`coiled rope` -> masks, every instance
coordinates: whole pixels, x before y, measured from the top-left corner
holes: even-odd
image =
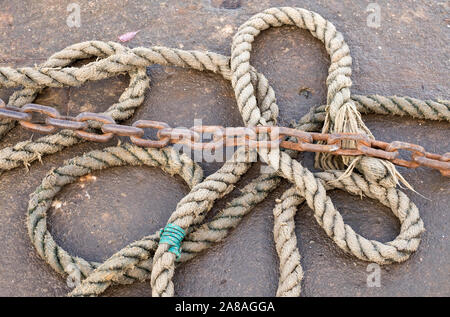
[[[367,158],[361,158],[354,164],[362,175],[331,171],[313,174],[285,152],[277,150],[258,150],[259,157],[277,172],[261,175],[241,190],[241,194],[207,224],[201,224],[215,200],[229,193],[254,160],[256,152],[241,149],[215,173],[201,182],[201,172],[196,164],[171,149],[155,150],[126,145],[91,152],[81,157],[70,160],[66,165],[49,173],[30,199],[28,221],[29,234],[40,255],[59,273],[67,275],[69,264],[79,270],[84,280],[70,295],[77,296],[98,295],[115,283],[125,284],[150,278],[153,296],[170,296],[174,294],[173,276],[176,262],[188,260],[214,243],[223,239],[255,205],[264,199],[270,191],[276,188],[282,178],[286,178],[295,185],[283,194],[282,201],[275,208],[274,234],[280,261],[280,280],[277,295],[288,296],[299,295],[302,275],[299,252],[296,246],[292,214],[303,199],[314,212],[315,218],[339,247],[363,260],[383,264],[405,261],[418,247],[423,226],[417,209],[405,194],[395,189],[395,175],[388,163],[377,159],[364,163]],[[43,87],[77,86],[89,80],[99,80],[125,72],[130,73],[130,85],[120,98],[107,112],[116,120],[124,120],[132,115],[135,108],[141,104],[149,81],[145,71],[147,66],[154,64],[171,65],[215,72],[232,81],[239,109],[246,125],[275,125],[278,112],[274,92],[264,76],[256,72],[249,64],[252,41],[261,31],[272,26],[293,25],[310,30],[311,34],[324,42],[332,60],[327,81],[328,88],[327,105],[314,108],[299,122],[297,128],[306,131],[318,129],[323,125],[324,131],[343,132],[364,132],[371,136],[361,119],[358,111],[401,115],[408,114],[417,118],[449,121],[449,101],[421,101],[406,97],[350,96],[351,56],[343,37],[330,22],[313,12],[297,8],[272,8],[254,16],[241,26],[233,39],[231,58],[210,52],[186,51],[161,47],[127,49],[117,43],[92,41],[73,45],[55,54],[44,64],[35,68],[0,68],[0,85],[7,87],[25,87],[11,96],[9,105],[21,106],[32,101]],[[90,171],[124,164],[158,166],[169,172],[180,174],[193,189],[182,199],[168,221],[187,232],[187,237],[183,240],[181,257],[177,260],[176,255],[169,251],[170,245],[159,242],[159,232],[132,243],[101,264],[84,260],[68,254],[54,242],[46,227],[46,212],[50,208],[52,199],[62,187]],[[337,188],[378,200],[391,208],[402,224],[398,238],[385,244],[363,238],[346,225],[326,194],[326,189]],[[0,151],[0,171],[6,171],[63,149],[81,141],[68,130],[33,141],[22,142]],[[341,168],[352,163],[347,158],[318,157],[317,163],[324,168]],[[78,68],[66,67],[75,60],[94,56],[103,58]],[[0,135],[4,135],[12,126],[11,122],[2,121]]]

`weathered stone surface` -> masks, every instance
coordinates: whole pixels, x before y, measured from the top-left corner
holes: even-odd
[[[46,0],[42,1],[10,1],[2,3],[0,18],[0,64],[13,66],[38,65],[53,53],[73,43],[86,40],[117,40],[117,36],[130,31],[142,30],[128,45],[139,46],[163,45],[188,49],[207,49],[229,55],[232,34],[252,14],[269,7],[295,5],[315,11],[333,22],[346,38],[354,58],[353,92],[360,94],[408,95],[419,98],[449,98],[448,68],[448,3],[444,1],[378,1],[381,8],[381,27],[376,29],[367,26],[367,1],[270,1],[266,0],[252,1],[205,0],[199,1],[79,1],[81,10],[81,28],[68,28],[66,2]],[[303,296],[363,296],[450,295],[450,243],[449,180],[428,169],[408,170],[401,168],[401,172],[420,194],[407,193],[419,207],[427,230],[419,249],[406,263],[382,267],[381,288],[366,287],[367,264],[346,255],[336,247],[316,223],[309,208],[301,207],[297,217],[297,232],[305,275],[303,286]],[[92,260],[102,261],[126,244],[160,228],[188,189],[180,180],[153,169],[123,167],[95,173],[96,179],[67,186],[58,197],[62,208],[52,210],[49,226],[57,241],[71,252]],[[258,206],[226,240],[177,270],[175,280],[177,295],[270,296],[275,294],[278,276],[278,264],[272,240],[272,210],[275,200],[289,184],[285,184]],[[45,158],[42,164],[34,163],[28,173],[22,168],[5,173],[0,180],[0,239],[3,253],[0,259],[0,296],[64,296],[69,290],[64,280],[38,257],[26,234],[25,213],[29,194],[36,188],[47,171],[69,158],[107,145],[84,144]],[[302,116],[311,106],[325,102],[326,92],[325,81],[329,60],[322,45],[305,31],[285,27],[266,31],[256,39],[251,63],[267,76],[276,91],[280,108],[280,124],[285,125]],[[202,119],[204,124],[242,125],[230,84],[216,75],[187,70],[154,66],[149,68],[152,83],[145,102],[130,122],[143,118],[165,121],[174,126],[191,126],[194,118]],[[378,139],[419,143],[431,151],[440,153],[449,151],[449,123],[424,122],[405,118],[366,116],[364,120]],[[102,111],[118,98],[128,81],[125,75],[116,78],[87,84],[80,88],[46,89],[37,102],[57,107],[61,112],[75,114],[81,111]],[[332,192],[331,196],[347,222],[366,237],[387,241],[395,237],[399,225],[388,209],[375,202],[354,197],[341,192]],[[130,295],[147,296],[151,294],[148,283],[113,288],[105,294],[111,296]],[[29,132],[17,127],[0,144],[1,148],[31,137]],[[207,174],[214,172],[220,164],[203,164]],[[247,182],[259,172],[256,166],[241,182]],[[6,100],[11,91],[0,90],[0,97]],[[313,155],[305,154],[305,160],[310,167]]]

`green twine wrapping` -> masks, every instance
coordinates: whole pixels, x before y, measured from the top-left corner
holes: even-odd
[[[184,238],[186,233],[185,232],[182,228],[177,225],[170,223],[166,225],[164,229],[161,229],[160,234],[160,239],[159,244],[164,243],[170,245],[169,252],[173,253],[177,256],[177,260],[180,257],[181,253],[181,243]]]

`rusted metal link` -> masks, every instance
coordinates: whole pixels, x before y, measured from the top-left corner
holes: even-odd
[[[31,121],[32,117],[31,114],[25,113],[17,110],[19,109],[19,108],[8,106],[9,107],[4,106],[4,102],[2,107],[0,107],[0,118],[5,119],[7,119],[19,121]]]
[[[138,127],[121,125],[120,124],[116,124],[108,123],[109,124],[104,124],[101,128],[102,132],[105,133],[112,133],[118,136],[126,136],[130,137],[132,136],[139,137],[143,137],[145,133],[143,129]]]
[[[75,117],[77,122],[96,121],[105,124],[115,124],[115,121],[109,116],[101,114],[86,112],[84,112]],[[106,142],[113,138],[114,134],[110,132],[108,133],[99,134],[92,132],[90,132],[85,129],[75,130],[75,132],[78,136],[82,138],[90,141],[101,142]]]
[[[256,134],[261,137],[258,139],[248,139],[250,149],[251,148],[262,148],[271,149],[279,147],[282,141],[285,136],[279,132],[281,131],[279,127],[267,126],[258,126],[254,127]],[[269,137],[269,140],[264,140],[267,138],[263,136],[266,135]]]
[[[17,121],[26,129],[41,133],[51,133],[59,129],[71,129],[80,137],[87,140],[99,142],[105,142],[116,136],[125,136],[130,138],[131,142],[139,146],[156,148],[160,148],[173,144],[182,144],[197,150],[214,150],[222,147],[241,146],[258,149],[263,148],[273,149],[278,147],[298,151],[330,153],[334,155],[353,156],[364,155],[388,160],[398,165],[410,168],[415,168],[422,166],[438,169],[445,176],[450,176],[450,152],[442,155],[425,152],[424,148],[418,145],[399,141],[387,142],[374,140],[363,134],[339,133],[332,134],[320,133],[311,133],[285,127],[268,126],[246,127],[196,126],[189,128],[172,128],[165,122],[145,120],[136,121],[132,126],[118,124],[109,116],[102,114],[84,112],[75,117],[63,116],[54,108],[35,104],[28,104],[21,108],[7,106],[0,98],[0,118]],[[145,138],[145,129],[153,129],[156,133],[156,139]],[[100,124],[101,133],[96,133],[90,126],[88,122]],[[45,118],[44,122],[33,122],[33,114],[38,114]],[[411,153],[409,158],[400,158],[400,151]]]
[[[143,137],[137,136],[130,136],[130,139],[134,144],[145,147],[161,148],[167,146],[170,142],[170,137],[164,137],[157,140],[144,139]],[[167,123],[157,121],[145,120],[140,120],[136,122],[131,126],[144,129],[149,128],[159,130],[166,128],[171,128]]]
[[[47,125],[52,125],[60,129],[81,130],[87,129],[88,125],[86,122],[76,121],[75,117],[63,116],[59,118],[46,118],[46,120],[45,121]]]
[[[29,114],[36,113],[44,115],[50,118],[60,118],[60,113],[56,109],[51,107],[34,104],[28,104],[20,108],[21,112]],[[35,132],[44,133],[51,133],[55,132],[57,128],[55,126],[47,124],[44,125],[39,123],[34,123],[29,120],[19,120],[20,125],[27,129]]]

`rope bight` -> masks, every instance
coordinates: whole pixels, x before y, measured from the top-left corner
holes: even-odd
[[[27,215],[28,233],[38,253],[57,272],[63,275],[73,273],[74,267],[83,279],[72,291],[69,296],[98,296],[113,284],[128,284],[138,281],[150,280],[153,296],[173,296],[175,292],[172,280],[176,264],[190,260],[212,245],[224,239],[239,222],[246,215],[286,178],[293,186],[284,192],[274,208],[274,238],[280,266],[280,276],[276,296],[300,296],[303,273],[295,233],[294,216],[299,205],[304,202],[312,209],[316,220],[338,247],[361,260],[383,264],[405,261],[418,247],[424,226],[416,206],[404,193],[396,188],[398,181],[406,182],[390,162],[367,156],[353,157],[316,154],[316,164],[323,172],[313,173],[293,158],[294,152],[271,148],[250,149],[242,147],[214,173],[203,179],[202,169],[187,156],[170,147],[159,149],[143,148],[129,143],[93,151],[67,161],[64,166],[51,170],[30,197]],[[0,87],[22,87],[11,95],[8,104],[19,108],[33,101],[43,88],[77,86],[92,80],[99,80],[123,73],[129,73],[130,83],[117,102],[104,112],[118,122],[130,118],[142,103],[149,84],[146,67],[155,64],[175,66],[216,73],[231,81],[240,113],[246,126],[276,125],[278,110],[274,91],[265,76],[255,70],[250,64],[252,44],[257,35],[268,28],[289,25],[308,30],[316,38],[323,42],[331,60],[327,81],[327,104],[313,108],[294,126],[300,131],[310,131],[363,133],[373,139],[372,134],[361,119],[361,113],[372,113],[388,115],[407,115],[421,119],[450,121],[450,102],[446,100],[420,100],[408,97],[391,97],[350,95],[352,57],[343,36],[332,23],[314,12],[299,8],[283,7],[268,9],[253,16],[240,27],[233,38],[230,57],[211,52],[189,51],[164,47],[140,47],[131,49],[114,42],[89,41],[72,45],[53,55],[41,66],[18,68],[0,67]],[[192,190],[180,201],[163,229],[130,244],[114,254],[103,263],[92,262],[70,254],[57,244],[47,229],[47,214],[54,198],[64,186],[93,171],[124,165],[159,167],[171,175],[179,174]],[[394,240],[384,243],[364,238],[347,225],[327,194],[330,189],[340,189],[352,194],[371,198],[390,208],[401,224],[400,232]],[[0,173],[25,165],[83,141],[69,129],[0,149]],[[240,194],[210,220],[204,223],[205,216],[217,200],[226,196],[258,157],[274,170],[260,175],[240,190]],[[10,120],[0,120],[0,138],[4,137],[15,124]],[[74,61],[94,57],[98,60],[77,68],[69,66]],[[93,130],[100,128],[100,122],[89,122],[89,127]]]

